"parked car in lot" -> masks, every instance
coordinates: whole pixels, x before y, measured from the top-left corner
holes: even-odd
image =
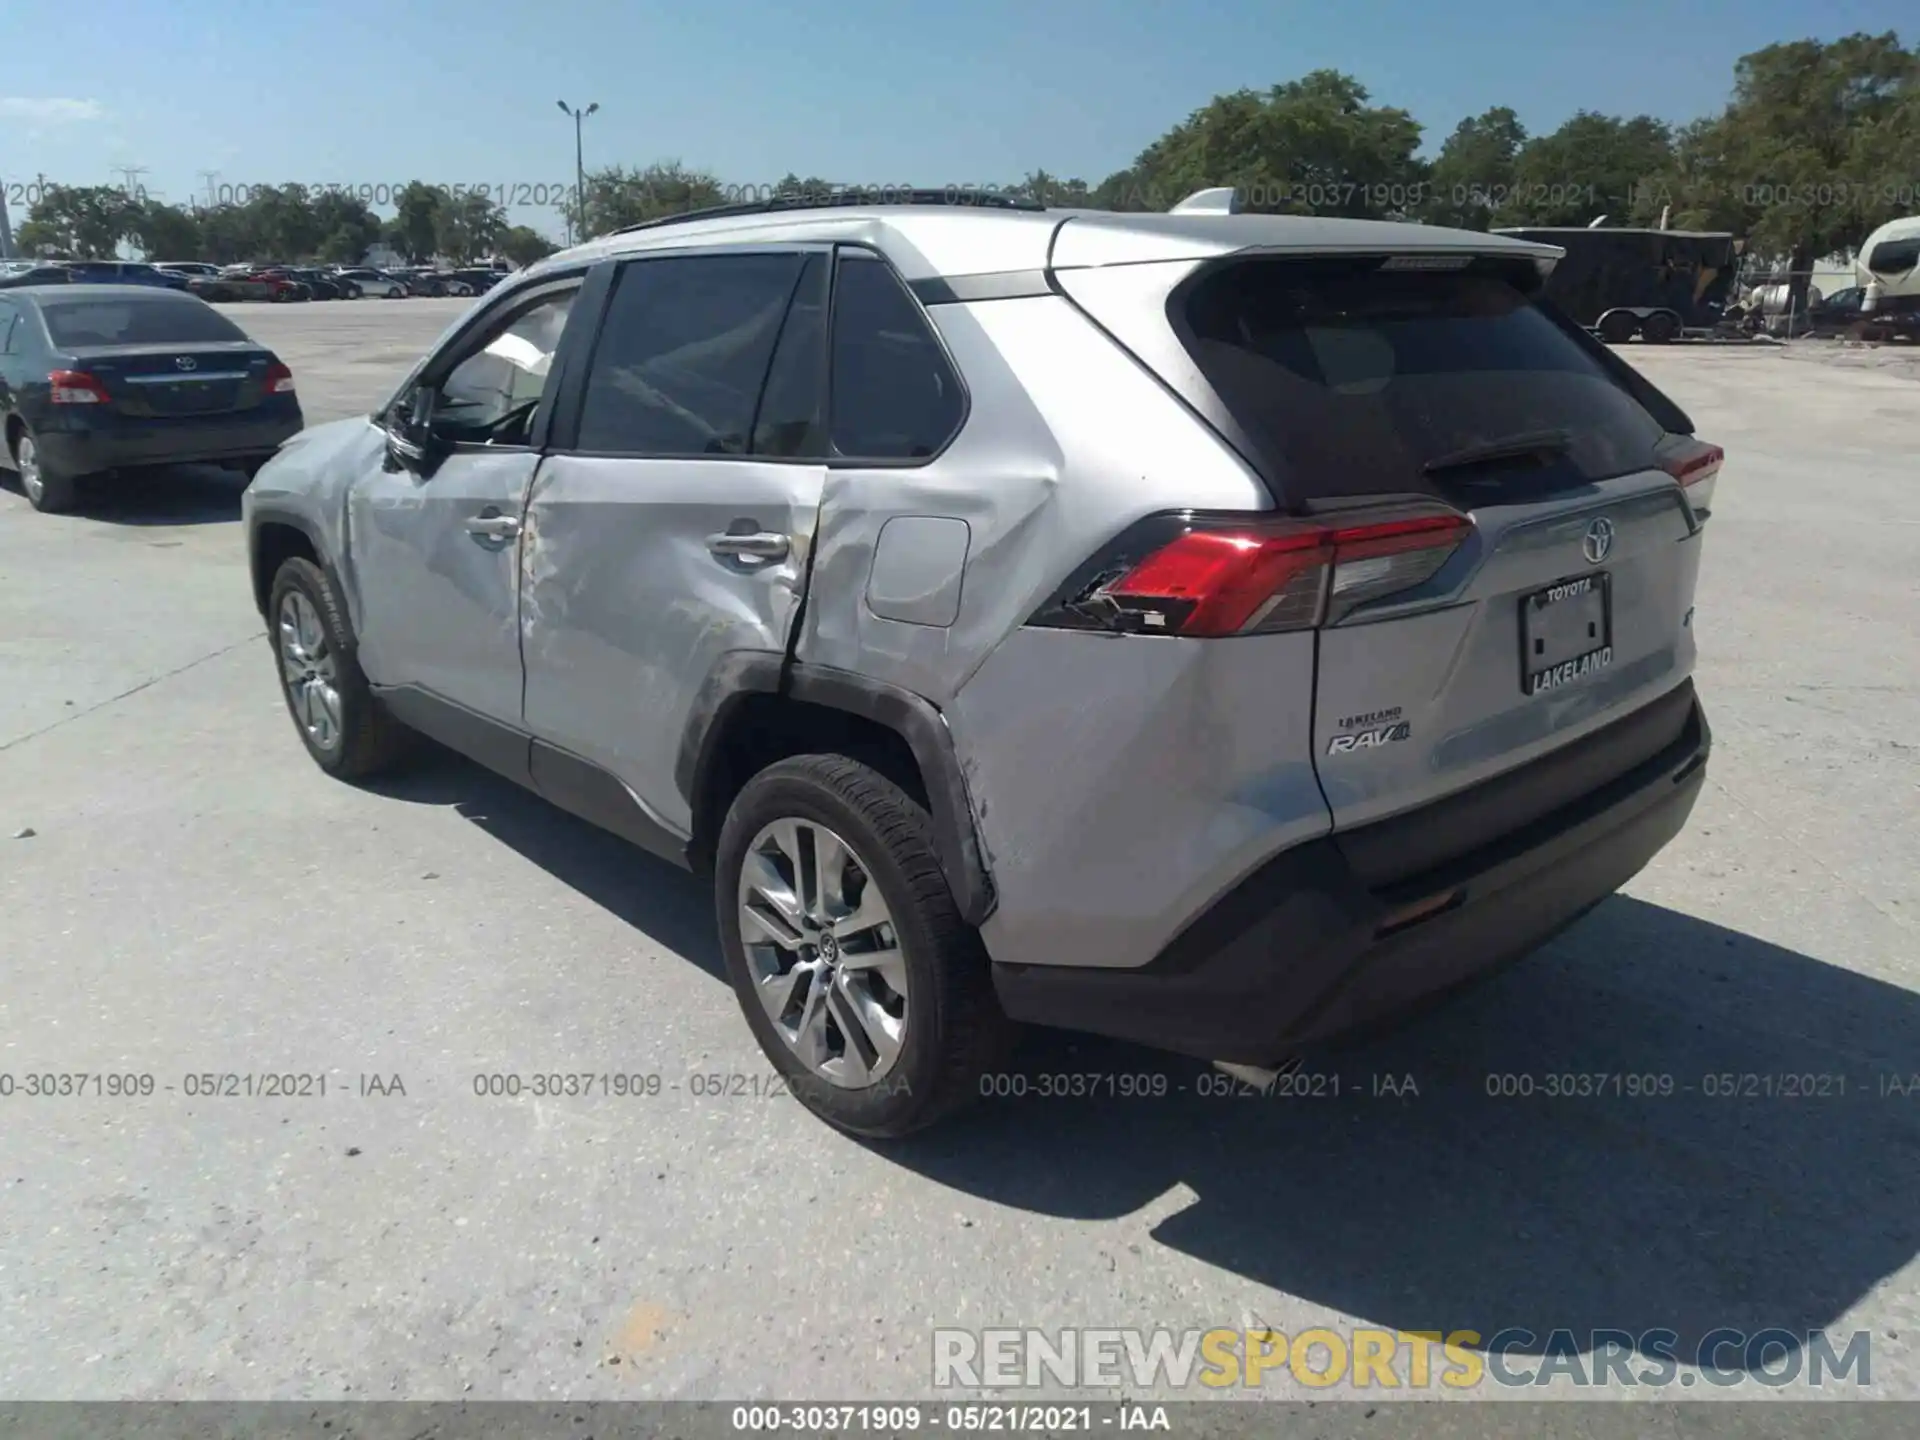
[[[216,279],[190,282],[190,288],[202,298],[211,301],[255,301],[290,302],[310,299],[311,295],[306,286],[283,271],[241,266],[224,268]]]
[[[197,278],[217,278],[221,272],[221,267],[208,262],[161,261],[155,262],[155,268],[164,272],[180,275],[190,280]]]
[[[1721,455],[1672,401],[1568,316],[1536,302],[1558,249],[1484,233],[1316,217],[1059,212],[1026,205],[746,206],[619,231],[534,265],[474,307],[375,413],[308,430],[265,466],[243,502],[252,581],[296,734],[323,771],[355,779],[403,761],[410,731],[431,735],[577,813],[711,879],[723,955],[747,1025],[801,1103],[849,1132],[892,1137],[925,1125],[979,1093],[1014,1021],[1083,1029],[1268,1073],[1305,1048],[1436,995],[1538,945],[1624,884],[1682,828],[1702,787],[1710,735],[1692,683],[1694,588]]]
[[[8,458],[31,505],[42,511],[72,509],[87,478],[185,462],[213,462],[250,473],[303,423],[291,372],[278,357],[196,297],[152,287],[74,285],[20,288],[0,296],[0,429]]]
[[[54,264],[40,264],[19,268],[0,275],[0,288],[12,288],[71,283],[72,275],[66,266]]]
[[[355,267],[335,271],[336,278],[346,286],[349,298],[373,297],[388,298],[401,298],[409,294],[409,288],[403,279],[373,268]]]
[[[488,268],[471,268],[452,270],[438,270],[429,268],[408,272],[407,282],[414,293],[422,295],[464,297],[482,294],[491,289],[501,279],[501,273]]]
[[[304,267],[278,266],[262,271],[262,274],[283,278],[299,289],[299,298],[317,300],[334,300],[344,298],[345,290],[320,271]]]
[[[146,285],[181,290],[187,289],[186,277],[163,270],[153,265],[140,262],[87,260],[66,262],[70,282],[78,284],[123,284]]]

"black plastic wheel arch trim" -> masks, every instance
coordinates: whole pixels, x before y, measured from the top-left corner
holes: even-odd
[[[691,709],[676,763],[676,784],[695,812],[724,744],[730,711],[751,693],[775,694],[862,717],[900,735],[914,756],[926,787],[938,858],[962,919],[977,927],[993,913],[997,900],[974,823],[969,794],[944,714],[929,701],[908,691],[841,669],[788,661],[773,651],[735,651],[723,656],[702,686]]]

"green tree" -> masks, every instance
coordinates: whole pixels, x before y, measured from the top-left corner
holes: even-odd
[[[528,226],[511,226],[502,233],[497,244],[497,251],[518,266],[529,266],[555,252],[558,248],[549,238]]]
[[[74,259],[103,259],[115,257],[121,241],[132,232],[139,206],[123,189],[111,186],[79,187],[48,185],[30,210],[16,237],[21,250],[32,255],[55,253]]]
[[[1369,91],[1354,78],[1332,70],[1320,70],[1263,92],[1245,90],[1217,97],[1145,149],[1124,177],[1109,177],[1095,194],[1117,208],[1164,210],[1196,190],[1235,186],[1244,210],[1382,218],[1404,214],[1417,200],[1426,169],[1417,156],[1422,128],[1404,109],[1371,105]]]
[[[188,208],[150,200],[135,207],[131,220],[131,236],[148,260],[199,258],[203,248],[203,234],[198,216]]]
[[[249,208],[233,204],[224,204],[200,209],[197,215],[202,238],[202,257],[216,264],[232,264],[266,258],[265,249],[255,225],[255,216]]]
[[[425,263],[433,258],[440,234],[439,215],[444,199],[443,191],[417,181],[406,185],[395,200],[396,214],[383,228],[385,238],[414,264]]]
[[[1582,110],[1553,132],[1530,139],[1519,149],[1513,165],[1513,189],[1499,219],[1502,225],[1585,226],[1603,214],[1623,225],[1655,179],[1672,168],[1674,136],[1666,123],[1646,115],[1624,119]]]
[[[317,253],[321,259],[336,263],[359,263],[381,234],[381,222],[363,201],[342,191],[325,191],[312,198],[313,230],[320,238]]]
[[[1442,146],[1431,168],[1420,216],[1431,223],[1478,230],[1491,229],[1514,189],[1516,162],[1528,135],[1512,108],[1502,106],[1462,120]]]
[[[439,252],[462,263],[491,252],[506,228],[505,210],[482,191],[449,196],[445,199],[437,215],[437,247]]]
[[[1823,43],[1814,39],[1774,45],[1742,57],[1736,67],[1733,97],[1723,113],[1683,132],[1673,162],[1640,201],[1643,214],[1671,205],[1675,224],[1711,225],[1747,235],[1752,252],[1789,265],[1794,308],[1804,309],[1812,264],[1825,255],[1853,250],[1877,224],[1913,211],[1912,179],[1920,173],[1920,48],[1908,50],[1894,34],[1861,34]]]
[[[264,186],[242,208],[249,212],[251,226],[258,243],[265,252],[260,258],[292,262],[312,257],[317,253],[324,236],[313,208],[313,198],[303,186],[290,184],[278,187]]]
[[[636,170],[618,166],[588,172],[586,179],[585,231],[588,236],[604,234],[624,226],[727,203],[729,192],[713,174],[688,168],[677,160],[661,161]],[[807,184],[790,176],[796,185]]]

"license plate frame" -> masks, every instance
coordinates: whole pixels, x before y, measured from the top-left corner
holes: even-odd
[[[1611,578],[1608,572],[1598,571],[1562,579],[1522,597],[1519,607],[1520,685],[1522,694],[1530,698],[1552,693],[1612,664],[1614,644]]]

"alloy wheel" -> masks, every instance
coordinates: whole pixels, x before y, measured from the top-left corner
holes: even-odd
[[[897,927],[869,867],[842,837],[814,821],[788,817],[763,826],[744,855],[737,896],[742,942],[756,995],[783,1041],[813,1074],[843,1089],[866,1087],[885,1077],[899,1060],[907,1031],[908,980]]]
[[[323,751],[332,751],[341,741],[341,707],[336,662],[314,602],[299,590],[290,590],[282,599],[278,616],[278,645],[286,690],[294,716],[312,743]]]
[[[44,499],[45,484],[34,440],[23,433],[17,443],[15,458],[16,468],[24,492],[36,506]]]

